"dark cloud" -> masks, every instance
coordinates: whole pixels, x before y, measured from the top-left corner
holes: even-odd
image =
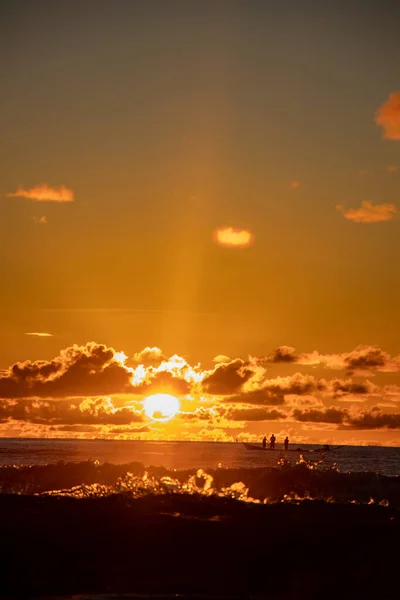
[[[381,412],[379,408],[373,408],[367,411],[361,411],[358,415],[349,414],[347,422],[350,427],[354,429],[379,429],[383,428],[392,429],[400,429],[400,414],[386,413]]]
[[[108,425],[125,425],[134,422],[143,422],[143,417],[141,413],[129,408],[115,408],[110,398],[88,398],[80,401],[68,400],[30,400],[24,399],[12,400],[0,399],[0,421],[4,422],[10,419],[38,424],[59,425],[93,425],[97,424]]]
[[[280,346],[270,354],[268,358],[268,362],[277,363],[285,362],[287,363],[291,363],[296,361],[297,357],[295,353],[295,348],[288,346]]]
[[[388,366],[391,361],[390,355],[377,346],[366,346],[360,345],[351,352],[346,354],[344,357],[344,362],[348,372],[361,371],[366,371],[372,369],[382,369]]]
[[[327,423],[339,425],[346,429],[358,429],[362,430],[388,428],[389,429],[400,429],[400,414],[384,413],[378,408],[356,412],[346,409],[329,408],[321,410],[305,410],[293,409],[291,417],[300,422]]]
[[[7,398],[40,397],[44,398],[59,397],[69,397],[81,395],[96,395],[122,393],[130,388],[131,373],[126,368],[114,359],[115,349],[91,342],[83,346],[73,346],[61,351],[59,356],[50,361],[28,361],[14,364],[0,375],[0,397]]]
[[[267,389],[252,390],[254,391],[240,393],[236,395],[226,397],[223,402],[234,403],[242,403],[269,406],[273,406],[280,405],[284,404],[284,394],[280,392],[275,391],[271,391]]]
[[[227,395],[236,393],[246,381],[248,381],[254,372],[249,362],[245,362],[239,358],[228,363],[223,363],[217,364],[213,370],[203,379],[202,384],[203,388],[206,393],[218,395]]]
[[[393,372],[397,372],[400,367],[400,356],[392,357],[377,346],[365,345],[359,345],[353,350],[349,352],[333,354],[321,354],[315,350],[310,353],[303,353],[298,355],[295,362],[305,366],[318,366],[338,370],[346,370],[349,375],[360,374],[370,371]]]
[[[326,409],[308,409],[306,410],[294,409],[291,414],[291,417],[296,420],[302,422],[327,423],[342,424],[348,412],[345,410],[334,408],[328,408]]]
[[[88,425],[62,425],[64,426],[56,427],[52,426],[51,425],[50,430],[54,431],[65,432],[70,432],[91,433],[98,432],[98,428],[94,426]]]
[[[339,397],[345,395],[359,395],[372,394],[378,388],[373,384],[367,380],[363,382],[354,382],[351,380],[347,380],[333,379],[327,384],[334,397]]]
[[[284,419],[288,416],[276,409],[270,410],[259,408],[229,408],[225,413],[225,418],[235,421],[262,421],[271,420]]]
[[[277,394],[295,394],[297,395],[310,394],[317,391],[325,390],[326,384],[323,380],[318,381],[313,376],[299,373],[295,373],[294,375],[286,377],[277,377],[273,379],[269,379],[263,382],[263,389],[264,389]]]

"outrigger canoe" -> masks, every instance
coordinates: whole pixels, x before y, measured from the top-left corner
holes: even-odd
[[[257,445],[249,443],[242,442],[246,449],[251,450],[271,451],[280,452],[286,452],[309,453],[322,453],[331,452],[338,449],[343,447],[343,445],[328,449],[324,448],[308,449],[303,449],[299,447],[295,448],[290,448],[286,450],[283,448],[275,448],[273,449],[269,447],[264,447],[261,445]]]

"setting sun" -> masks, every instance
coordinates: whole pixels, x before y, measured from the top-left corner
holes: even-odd
[[[160,394],[155,394],[148,397],[143,401],[144,409],[147,416],[152,419],[161,422],[165,422],[173,418],[180,410],[180,404],[178,399],[171,395],[158,393]]]

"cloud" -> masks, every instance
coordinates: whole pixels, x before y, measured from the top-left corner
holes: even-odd
[[[379,387],[367,380],[363,382],[354,382],[351,380],[346,380],[334,379],[328,382],[327,386],[334,397],[341,397],[347,395],[363,395],[372,394],[378,391]]]
[[[0,397],[6,398],[39,397],[67,397],[87,395],[98,395],[122,393],[131,389],[131,370],[114,360],[115,349],[90,341],[86,346],[73,346],[61,351],[60,355],[49,361],[28,361],[15,363],[8,369],[0,373]]]
[[[14,400],[6,399],[0,400],[0,420],[4,422],[8,419],[48,425],[94,425],[98,424],[111,425],[125,425],[135,422],[143,422],[144,418],[141,412],[127,407],[116,408],[109,397],[101,397],[99,398],[88,398],[77,400],[34,400],[18,399]]]
[[[193,367],[187,363],[185,359],[175,354],[168,359],[162,360],[158,352],[155,358],[155,362],[158,363],[156,367],[152,366],[145,367],[144,364],[140,364],[134,369],[132,369],[132,384],[134,393],[140,393],[154,391],[164,391],[164,392],[185,394],[190,390],[191,386],[199,383],[204,376],[199,364]]]
[[[259,405],[266,406],[272,406],[280,405],[284,404],[285,400],[284,395],[281,391],[270,391],[267,389],[259,389],[246,392],[240,393],[236,395],[227,396],[224,400],[225,402],[234,403],[242,403]]]
[[[228,363],[220,363],[216,365],[214,369],[206,374],[202,381],[202,385],[203,389],[206,393],[220,395],[227,395],[236,393],[246,381],[250,379],[254,372],[249,362],[246,362],[240,359],[236,359]]]
[[[314,407],[312,408],[324,406],[322,401],[319,397],[312,395],[303,395],[299,396],[295,395],[289,395],[285,400],[285,405],[289,407],[309,407],[307,408]]]
[[[322,410],[316,409],[300,410],[302,409],[294,409],[292,412],[291,417],[296,420],[302,422],[327,423],[338,424],[342,424],[347,413],[347,411],[343,409],[333,408],[327,408]]]
[[[24,334],[30,336],[45,337],[53,337],[53,334],[42,332],[29,332],[27,333]]]
[[[342,205],[336,205],[337,210],[341,211],[346,219],[359,223],[372,223],[390,221],[397,212],[395,205],[390,203],[373,205],[372,201],[363,201],[361,207],[356,209],[351,208],[347,209]]]
[[[62,425],[64,426],[57,427],[57,428],[53,426],[50,427],[51,430],[56,430],[60,432],[64,432],[87,433],[93,433],[98,432],[98,428],[94,426],[88,425]]]
[[[392,358],[390,355],[377,346],[363,345],[359,345],[353,350],[347,353],[327,354],[321,354],[317,351],[300,354],[297,358],[296,363],[305,366],[321,366],[332,369],[345,370],[352,375],[361,375],[368,374],[369,371],[390,372],[398,372],[400,365],[400,356]]]
[[[48,186],[45,182],[35,187],[26,190],[21,187],[18,188],[16,192],[6,194],[7,197],[21,197],[38,202],[55,202],[59,203],[72,202],[74,199],[74,194],[72,190],[62,185],[57,188]]]
[[[387,170],[388,173],[397,173],[399,171],[400,167],[400,166],[396,165],[388,165],[386,170]]]
[[[190,383],[178,374],[176,374],[166,371],[162,371],[160,372],[150,367],[147,372],[145,380],[137,384],[131,389],[131,393],[138,394],[146,394],[146,395],[154,393],[168,393],[180,395],[184,395],[188,393],[191,387]]]
[[[48,224],[48,221],[46,216],[37,217],[35,216],[31,218],[36,224],[43,225]]]
[[[377,346],[370,346],[360,345],[351,352],[344,355],[344,363],[348,372],[354,374],[362,374],[370,370],[377,370],[383,372],[396,372],[399,368],[399,357],[392,359],[390,355]]]
[[[141,364],[144,366],[153,366],[161,364],[161,362],[167,360],[167,358],[159,347],[145,347],[142,351],[135,353],[132,359],[136,364]]]
[[[311,375],[298,373],[293,374],[295,375],[284,377],[278,377],[269,379],[263,378],[257,381],[247,389],[247,382],[238,389],[237,393],[229,395],[225,393],[224,403],[238,403],[253,404],[263,406],[275,406],[282,405],[290,401],[290,396],[309,396],[315,393],[326,391],[327,387],[326,381],[322,379],[318,380]],[[247,381],[251,382],[252,378]]]
[[[307,410],[293,409],[291,417],[296,420],[301,422],[328,423],[339,425],[347,429],[358,429],[362,430],[388,428],[386,429],[400,429],[400,414],[396,413],[383,413],[379,408],[375,407],[369,410],[356,411],[352,410],[335,408],[334,407],[321,410]]]
[[[348,426],[354,429],[379,429],[383,428],[392,429],[400,429],[400,414],[396,413],[384,413],[378,408],[375,407],[367,411],[361,411],[357,414],[349,414],[347,421]]]
[[[235,229],[231,227],[224,227],[216,230],[213,235],[215,241],[220,245],[230,247],[243,247],[247,246],[251,244],[254,238],[253,234],[249,231],[244,229]]]
[[[288,416],[282,412],[275,409],[271,410],[260,408],[231,408],[226,411],[224,416],[228,419],[235,421],[262,421],[271,420],[284,419]]]
[[[213,419],[217,414],[214,409],[200,407],[195,409],[195,411],[189,412],[184,412],[182,410],[179,414],[179,417],[184,420],[191,421],[209,421]]]
[[[400,92],[392,92],[389,96],[388,100],[380,106],[375,115],[375,122],[383,128],[383,138],[391,140],[400,140]]]
[[[266,380],[263,384],[263,389],[276,393],[302,395],[309,394],[317,391],[321,391],[325,389],[326,384],[324,380],[317,381],[312,375],[296,373],[294,375],[285,377],[278,377]]]
[[[225,355],[221,354],[216,356],[212,359],[214,363],[228,363],[233,359]]]
[[[292,182],[291,180],[290,187],[291,189],[295,189],[299,187],[301,185],[299,181],[295,180],[293,180]]]
[[[39,398],[107,395],[128,393],[139,394],[165,391],[170,393],[187,394],[208,372],[200,369],[199,365],[192,367],[183,358],[175,355],[166,360],[159,351],[152,354],[157,366],[146,366],[142,363],[133,368],[127,365],[127,357],[124,353],[94,342],[90,342],[84,346],[72,346],[61,351],[60,355],[49,361],[32,361],[18,362],[0,373],[0,398],[35,397]],[[150,360],[149,348],[139,354],[135,357]],[[40,332],[31,332],[33,336]]]
[[[280,346],[270,354],[267,360],[273,363],[288,362],[288,363],[296,361],[295,348],[288,346]]]

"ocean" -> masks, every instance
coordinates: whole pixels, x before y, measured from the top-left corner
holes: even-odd
[[[268,598],[278,600],[369,598],[393,600],[397,584],[397,553],[390,550],[400,539],[400,448],[344,446],[325,454],[305,452],[319,447],[302,444],[302,452],[248,450],[242,443],[21,439],[1,439],[0,444],[0,525],[5,553],[0,592],[32,598],[103,594],[112,599],[126,593],[157,598],[180,597]]]
[[[278,448],[273,452],[265,452],[248,450],[240,443],[165,441],[124,441],[102,440],[50,439],[36,439],[2,438],[0,442],[0,466],[15,465],[42,465],[63,462],[76,463],[87,461],[97,461],[101,463],[124,464],[139,462],[146,466],[163,467],[176,470],[225,468],[230,469],[249,469],[259,467],[274,467],[283,456],[293,464],[300,456],[296,453],[284,453]],[[383,475],[392,476],[400,475],[400,447],[356,446],[342,446],[336,451],[325,454],[324,463],[325,467],[335,465],[340,472],[372,472]],[[321,448],[321,446],[309,444],[301,444],[301,448],[305,450]],[[304,456],[309,459],[314,455],[304,452]],[[293,444],[291,448],[298,448],[298,444]]]
[[[306,451],[321,448],[315,445],[301,445],[302,452],[265,451],[248,449],[241,443],[81,440],[17,439],[2,439],[0,445],[0,488],[7,492],[30,493],[52,492],[66,494],[71,487],[77,497],[81,494],[79,486],[86,486],[84,494],[105,495],[120,492],[123,480],[133,496],[141,494],[145,480],[147,493],[158,493],[167,488],[181,493],[198,492],[200,487],[187,485],[199,472],[206,485],[207,494],[221,494],[221,488],[244,491],[238,497],[242,500],[260,502],[281,501],[292,496],[321,498],[335,500],[343,499],[343,488],[347,490],[347,500],[357,502],[370,501],[397,502],[397,498],[391,498],[393,481],[400,479],[400,448],[383,447],[331,446],[331,451],[325,454]],[[259,482],[261,476],[265,488],[254,487],[255,478]],[[275,481],[279,483],[279,490],[272,485]],[[369,488],[371,479],[375,488]],[[387,488],[389,497],[384,497]],[[379,480],[379,491],[375,484]],[[317,493],[314,483],[319,485]]]

